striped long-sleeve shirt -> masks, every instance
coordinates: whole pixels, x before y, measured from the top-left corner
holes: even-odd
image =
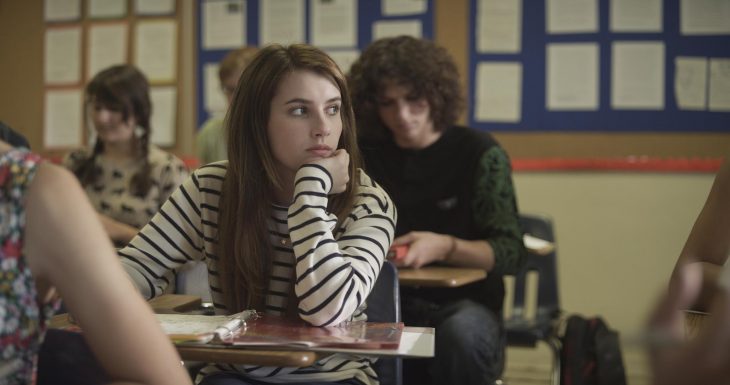
[[[280,315],[287,307],[287,301],[293,283],[301,318],[314,325],[334,325],[343,321],[364,319],[365,301],[376,280],[394,233],[396,214],[395,208],[387,194],[361,170],[358,177],[357,197],[352,210],[339,229],[335,229],[337,218],[326,211],[332,180],[327,171],[315,165],[305,165],[296,173],[293,203],[288,207],[272,206],[269,224],[269,236],[274,249],[264,312]],[[149,298],[162,294],[169,283],[167,276],[188,261],[201,260],[207,264],[212,299],[218,312],[229,312],[222,298],[217,265],[217,235],[220,192],[228,163],[224,161],[205,166],[197,170],[172,195],[160,210],[120,254],[124,267],[142,294]],[[218,364],[209,366],[202,371],[203,375],[218,371],[237,371],[269,382],[337,381],[355,378],[366,384],[378,383],[368,359],[350,355],[334,354],[307,368],[281,368]]]

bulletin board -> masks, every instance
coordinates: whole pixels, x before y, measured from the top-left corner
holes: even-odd
[[[178,93],[180,89],[180,19],[179,0],[158,0],[154,1],[126,0],[114,2],[94,0],[46,0],[37,16],[42,20],[43,80],[43,113],[42,148],[36,150],[49,154],[62,153],[77,147],[88,145],[93,128],[89,126],[84,103],[84,88],[97,72],[112,65],[128,63],[137,66],[146,76],[150,84],[150,94],[153,111],[151,118],[151,142],[166,148],[174,148],[177,140]]]
[[[475,128],[501,133],[526,133],[531,132],[560,133],[571,142],[577,142],[590,153],[592,145],[605,149],[606,143],[592,143],[593,139],[600,142],[606,134],[651,133],[730,133],[730,109],[720,110],[689,110],[679,108],[675,95],[675,57],[730,58],[730,35],[680,35],[680,0],[662,0],[661,32],[611,32],[609,28],[610,0],[598,0],[598,33],[571,33],[555,34],[546,32],[546,1],[522,1],[522,50],[513,54],[486,54],[477,52],[476,33],[479,0],[470,0],[469,53],[468,69],[470,78],[469,89],[468,123]],[[664,92],[663,109],[617,109],[612,107],[611,83],[612,69],[612,45],[617,42],[640,42],[644,41],[661,42],[664,46]],[[596,43],[598,47],[598,107],[594,110],[547,110],[547,51],[550,43]],[[516,62],[522,65],[521,92],[521,118],[514,122],[476,120],[475,108],[477,76],[477,65],[483,62]],[[683,155],[681,145],[670,144],[669,153],[677,151],[679,156]],[[621,137],[613,135],[609,141],[620,147]],[[578,140],[571,133],[600,134],[595,136],[585,136]],[[624,151],[617,147],[614,152],[619,156]],[[635,137],[628,136],[624,139],[630,143]],[[662,139],[655,134],[653,139]],[[661,140],[656,141],[661,148]]]
[[[383,8],[385,0],[299,0],[303,10],[305,43],[314,44],[311,34],[311,24],[310,20],[313,3],[318,2],[325,4],[331,4],[344,1],[356,3],[356,42],[355,46],[328,47],[324,49],[331,54],[346,51],[362,51],[373,39],[373,24],[380,22],[407,22],[418,21],[421,27],[421,36],[428,39],[434,39],[434,0],[418,0],[414,3],[423,4],[422,11],[416,13],[384,14]],[[217,63],[232,49],[238,48],[238,44],[226,47],[211,49],[204,47],[205,15],[204,8],[212,3],[223,3],[235,8],[242,7],[245,39],[244,44],[261,46],[260,29],[260,20],[261,2],[267,0],[197,0],[196,24],[197,28],[196,36],[197,62],[196,68],[198,96],[197,105],[197,120],[199,128],[213,113],[221,114],[221,111],[210,111],[206,106],[206,76],[205,69],[207,65]],[[214,78],[215,87],[218,87],[218,79]],[[208,81],[212,81],[209,75]]]

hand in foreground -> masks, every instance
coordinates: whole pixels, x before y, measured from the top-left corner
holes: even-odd
[[[408,267],[419,268],[437,261],[445,260],[454,249],[456,240],[453,236],[427,232],[413,231],[397,238],[393,241],[393,246],[402,245],[404,244],[409,246],[408,251],[404,257],[392,261],[399,267]]]
[[[683,309],[689,309],[698,296],[702,280],[702,273],[698,264],[690,263],[680,268],[677,282],[659,302],[650,320],[649,333],[676,342],[667,344],[662,342],[650,349],[651,365],[655,385],[703,384],[708,385],[730,384],[730,297],[727,288],[720,290],[711,308],[711,314],[704,322],[696,336],[688,341],[682,342],[685,338],[682,328]]]
[[[342,149],[337,149],[330,157],[318,159],[310,164],[316,164],[325,168],[331,175],[333,182],[332,187],[329,194],[335,194],[344,192],[350,179],[349,172],[349,167],[350,157],[346,150]]]

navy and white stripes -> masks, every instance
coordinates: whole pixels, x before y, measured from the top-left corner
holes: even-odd
[[[395,208],[388,195],[363,172],[359,171],[356,203],[340,228],[335,231],[337,218],[326,211],[332,179],[325,169],[313,166],[304,166],[296,173],[294,199],[289,207],[272,206],[269,224],[269,237],[274,250],[264,311],[273,314],[285,313],[291,298],[297,297],[299,316],[315,326],[334,325],[344,321],[364,318],[365,300],[370,292],[382,265],[387,250],[393,239],[396,216]],[[162,294],[169,282],[169,273],[188,261],[203,260],[207,264],[212,298],[218,312],[227,313],[222,297],[217,268],[217,233],[220,191],[227,168],[227,161],[210,164],[198,169],[172,195],[159,212],[120,253],[124,267],[143,295],[149,298]],[[334,354],[307,368],[277,368],[230,365],[212,365],[204,369],[203,374],[232,369],[270,382],[338,381],[355,378],[366,384],[378,383],[367,359],[350,355]]]

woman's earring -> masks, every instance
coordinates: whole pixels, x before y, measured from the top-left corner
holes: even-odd
[[[142,137],[144,133],[144,129],[142,127],[138,126],[136,126],[135,131],[135,136],[136,138],[140,138]]]

